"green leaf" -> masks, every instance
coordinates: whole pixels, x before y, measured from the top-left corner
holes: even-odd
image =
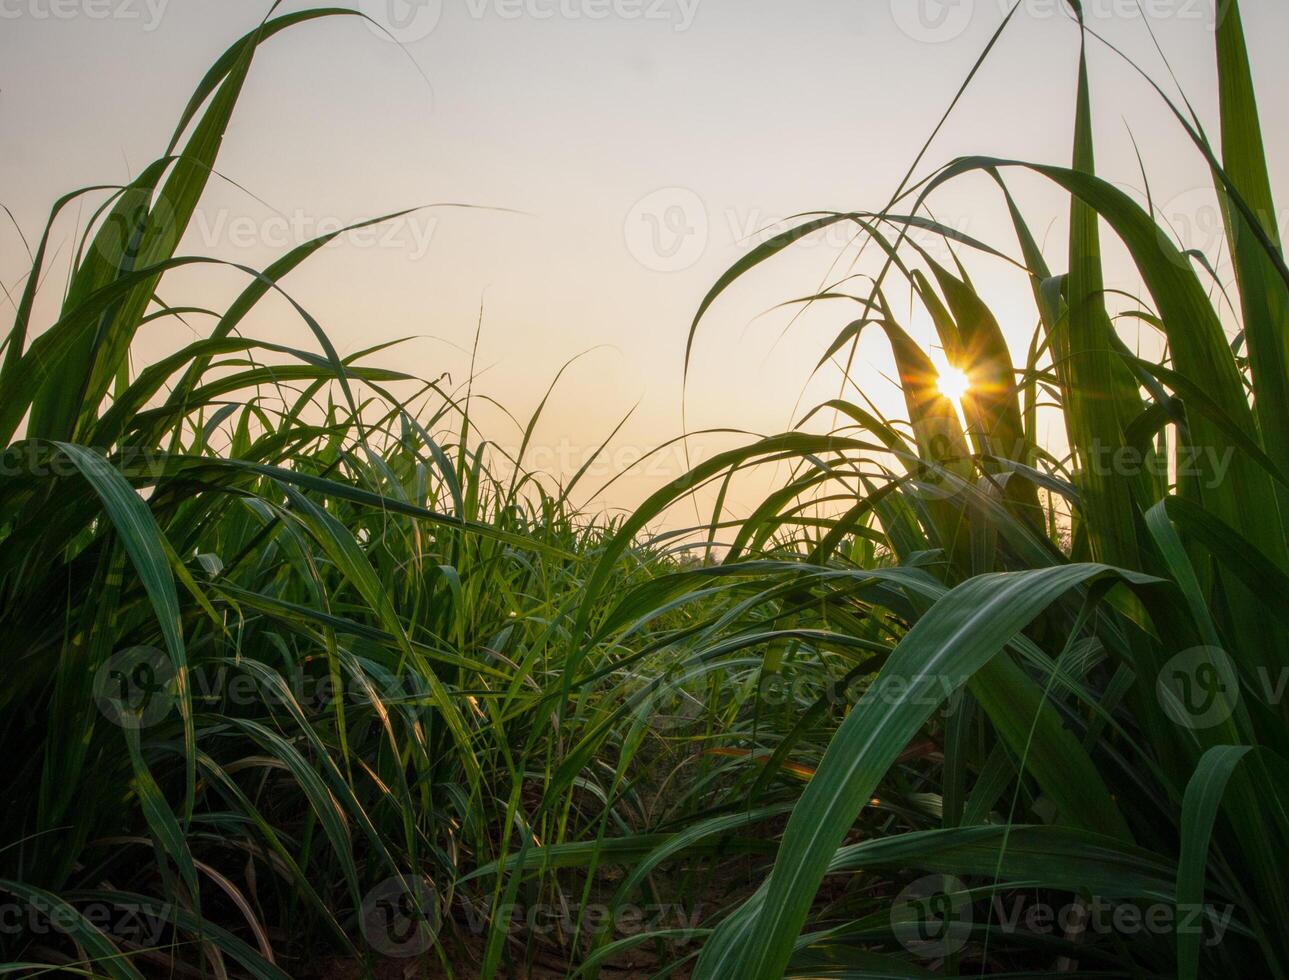
[[[712,978],[734,975],[762,980],[773,980],[783,973],[822,879],[841,840],[889,767],[938,705],[997,655],[1010,638],[1070,589],[1113,576],[1140,587],[1155,580],[1095,563],[976,576],[945,595],[916,623],[892,653],[880,675],[839,728],[792,815],[766,889],[765,902],[753,920],[730,919],[716,933],[731,939],[704,951],[695,977]],[[731,933],[738,933],[737,945],[712,954],[733,941]],[[1093,797],[1098,787],[1084,788]]]

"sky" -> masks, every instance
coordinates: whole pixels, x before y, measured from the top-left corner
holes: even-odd
[[[340,0],[389,30],[350,16],[310,22],[275,37],[258,53],[212,180],[183,248],[258,267],[328,227],[424,204],[470,204],[426,209],[322,251],[283,284],[322,324],[342,354],[410,336],[373,362],[463,383],[480,324],[476,386],[525,422],[564,363],[576,357],[548,403],[527,463],[569,473],[634,409],[586,485],[587,491],[685,427],[780,432],[838,389],[837,371],[814,365],[854,309],[820,303],[798,318],[778,304],[816,291],[847,247],[846,235],[808,242],[759,267],[717,302],[697,334],[681,411],[686,335],[701,298],[724,270],[788,216],[810,211],[882,208],[1009,7],[1001,0]],[[76,186],[127,181],[162,152],[191,91],[214,58],[268,13],[266,0],[0,0],[0,198],[29,240],[38,237],[54,199]],[[918,175],[963,153],[1068,163],[1079,35],[1058,0],[1026,0],[925,158]],[[1099,170],[1144,202],[1139,147],[1152,198],[1188,246],[1213,247],[1217,215],[1204,165],[1151,89],[1117,54],[1095,43],[1089,51]],[[1211,0],[1085,1],[1089,24],[1174,92],[1147,23],[1207,129],[1217,135]],[[1014,255],[1014,237],[991,181],[968,176],[931,199],[937,219]],[[1280,49],[1289,33],[1289,5],[1280,0],[1243,0],[1256,85],[1265,105],[1282,104],[1289,72]],[[1022,358],[1036,321],[1027,284],[1002,263],[968,257],[968,268]],[[1015,175],[1015,190],[1055,269],[1063,268],[1065,200],[1038,178]],[[241,287],[240,273],[207,268],[166,278],[166,301],[221,306]],[[685,467],[678,446],[617,481],[593,506],[629,507]],[[866,395],[891,414],[902,415],[888,352],[877,334],[862,342],[856,375]],[[268,301],[247,324],[246,333],[280,343],[312,346],[308,329],[282,301]],[[157,321],[140,340],[141,360],[191,341],[210,321]],[[1279,201],[1285,201],[1289,128],[1262,120]],[[0,229],[0,278],[10,288],[27,269],[20,237],[8,224]],[[502,446],[518,446],[520,431],[497,411],[484,432]],[[691,461],[747,438],[715,434],[690,440]],[[1111,284],[1133,288],[1131,270],[1111,242],[1106,255]],[[72,214],[55,235],[65,261],[78,217]],[[930,348],[932,325],[914,313],[909,332]],[[58,263],[41,295],[57,302]],[[743,512],[757,501],[755,487],[733,502]]]

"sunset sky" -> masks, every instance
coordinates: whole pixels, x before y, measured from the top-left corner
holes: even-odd
[[[438,201],[482,208],[428,210],[318,255],[284,283],[346,353],[396,337],[418,338],[375,359],[424,376],[464,377],[481,307],[480,390],[525,419],[563,362],[585,350],[552,399],[531,462],[556,469],[576,464],[639,401],[608,458],[611,469],[681,431],[681,382],[686,330],[705,291],[768,225],[800,211],[881,208],[1008,8],[998,0],[456,0],[407,6],[402,0],[349,1],[395,33],[400,46],[354,17],[325,20],[285,33],[260,51],[223,148],[219,170],[187,241],[187,248],[258,267],[329,225]],[[31,242],[59,194],[84,184],[125,182],[164,149],[174,123],[208,64],[268,12],[265,0],[0,0],[0,197]],[[775,258],[719,302],[698,336],[689,382],[688,426],[778,431],[838,384],[835,370],[808,380],[816,361],[853,310],[820,304],[785,333],[791,313],[771,307],[817,289],[846,243],[836,236]],[[918,171],[968,153],[1067,163],[1079,32],[1055,0],[1026,2]],[[1145,201],[1130,133],[1140,145],[1153,199],[1191,247],[1205,247],[1215,214],[1204,165],[1146,85],[1115,53],[1095,44],[1091,51],[1100,171]],[[1154,0],[1143,7],[1180,84],[1216,139],[1210,0]],[[1244,5],[1256,83],[1264,105],[1280,105],[1289,83],[1282,47],[1289,34],[1289,3],[1251,0]],[[937,218],[1013,254],[1014,241],[990,181],[970,177],[932,200]],[[1020,357],[1036,318],[1024,281],[998,263],[968,260]],[[1176,92],[1132,2],[1088,3],[1089,24]],[[1064,200],[1035,178],[1015,177],[1017,191],[1055,269],[1064,267]],[[168,302],[224,304],[241,283],[237,273],[203,271],[166,280]],[[902,414],[882,339],[864,341],[858,374],[866,393],[891,414]],[[281,302],[265,304],[246,332],[287,344],[311,345],[307,328]],[[610,492],[607,505],[630,505],[682,466],[678,452]],[[10,290],[27,266],[19,235],[8,225],[0,233],[0,275]],[[1286,129],[1265,132],[1280,200],[1286,200]],[[149,349],[170,349],[193,337],[171,320],[145,338]],[[519,442],[514,427],[494,417],[486,434],[508,446]],[[1116,285],[1133,285],[1114,248],[1108,249]],[[72,214],[55,237],[67,255],[75,228]],[[914,318],[910,332],[929,347],[930,323]],[[56,265],[44,293],[56,302],[62,269]],[[695,443],[696,455],[730,443],[714,437]]]

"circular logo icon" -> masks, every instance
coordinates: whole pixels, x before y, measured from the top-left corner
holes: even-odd
[[[1177,724],[1193,729],[1206,729],[1222,723],[1233,714],[1239,697],[1239,681],[1233,661],[1225,651],[1217,647],[1201,646],[1183,651],[1170,659],[1159,673],[1156,688],[1158,698],[1166,714]]]
[[[970,24],[974,10],[974,0],[890,0],[890,8],[893,20],[902,33],[916,41],[928,43],[940,43],[952,40],[960,36]]]
[[[926,958],[940,958],[958,951],[965,945],[970,935],[973,918],[970,897],[962,881],[953,876],[934,874],[917,879],[902,890],[891,907],[890,920],[893,932],[903,946],[916,955]]]
[[[168,714],[176,698],[176,672],[168,657],[161,651],[153,647],[139,646],[120,651],[103,663],[96,671],[93,684],[93,695],[101,713],[113,723],[125,728],[140,729],[156,724]]]
[[[693,190],[677,187],[659,189],[637,201],[629,211],[624,224],[624,237],[629,252],[644,267],[656,272],[674,272],[690,268],[701,259],[706,250],[709,231],[707,210],[700,197]]]
[[[1179,193],[1157,208],[1156,215],[1160,236],[1183,252],[1183,262],[1190,264],[1184,253],[1201,252],[1213,265],[1225,260],[1226,228],[1222,209],[1213,187],[1197,187]]]
[[[437,26],[442,14],[442,0],[360,0],[359,9],[369,19],[365,22],[373,33],[386,40],[393,40],[401,44],[409,44],[423,39],[431,34]]]
[[[964,490],[965,480],[949,468],[963,461],[955,449],[955,441],[951,436],[950,425],[956,430],[958,423],[943,419],[932,419],[927,422],[938,429],[929,434],[929,445],[925,453],[915,457],[901,453],[901,458],[909,469],[905,485],[911,495],[926,500],[947,500],[959,496]],[[961,435],[956,444],[961,445]]]
[[[696,693],[685,685],[678,671],[673,670],[656,682],[650,682],[651,689],[640,709],[644,713],[650,727],[657,731],[669,731],[689,726],[701,717],[705,709],[705,703]]]
[[[951,500],[961,492],[962,482],[954,479],[954,475],[939,464],[920,460],[914,467],[913,472],[909,474],[905,485],[910,495],[923,500]]]
[[[442,913],[438,891],[425,876],[401,875],[385,879],[366,894],[361,909],[361,930],[366,941],[375,950],[385,956],[404,958],[419,956],[431,948],[442,924]]]
[[[99,257],[115,267],[139,268],[143,263],[141,255],[145,240],[153,240],[159,235],[169,234],[173,229],[174,220],[173,209],[165,197],[152,201],[135,201],[123,208],[114,207],[107,214],[93,240],[92,247]]]

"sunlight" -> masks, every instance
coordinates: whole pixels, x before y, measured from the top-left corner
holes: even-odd
[[[793,4],[672,0],[273,0],[0,0],[0,83],[18,91],[20,152],[0,151],[0,509],[0,755],[0,973],[139,977],[166,974],[290,977],[739,977],[1289,977],[1287,814],[1289,512],[1277,475],[1289,472],[1289,278],[1279,241],[1289,215],[1289,58],[1289,0],[1055,3],[1017,17],[985,0]]]
[[[972,386],[968,375],[957,367],[948,366],[939,372],[937,384],[940,392],[955,403],[960,401]]]

